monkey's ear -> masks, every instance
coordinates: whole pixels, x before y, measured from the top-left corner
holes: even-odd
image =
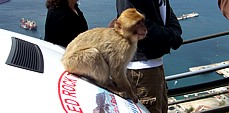
[[[114,28],[115,21],[117,21],[117,18],[115,18],[108,24],[108,28]]]
[[[122,26],[120,22],[116,20],[115,22],[114,20],[114,28],[118,30],[121,30],[122,28]]]

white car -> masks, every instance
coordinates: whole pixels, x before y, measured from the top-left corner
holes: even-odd
[[[61,57],[65,50],[61,47],[45,41],[32,37],[17,33],[2,29],[0,29],[0,74],[0,113],[150,113],[141,103],[134,104],[131,100],[126,100],[103,89],[83,80],[69,74],[64,69],[60,61]]]

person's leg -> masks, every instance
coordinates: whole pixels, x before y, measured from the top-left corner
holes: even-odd
[[[165,92],[166,90],[166,82],[165,82],[163,66],[159,66],[161,67],[149,68],[151,69],[133,70],[128,70],[128,76],[130,79],[131,84],[132,82],[133,87],[136,86],[137,92],[137,94],[141,103],[145,105],[146,108],[152,113],[167,113],[167,93]],[[155,99],[156,97],[156,101]]]
[[[167,89],[168,88],[167,85],[165,78],[163,65],[162,67],[160,67],[162,71],[163,69],[163,78],[162,83],[163,81],[162,85],[163,83],[163,87],[162,91],[163,89],[162,101],[163,105],[162,103],[162,113],[167,113],[168,111],[168,102]]]

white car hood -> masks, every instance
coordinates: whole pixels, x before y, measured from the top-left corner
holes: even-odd
[[[0,113],[94,113],[92,112],[98,113],[101,107],[105,108],[105,104],[108,109],[106,109],[106,113],[110,112],[115,113],[129,113],[133,112],[138,113],[149,113],[143,105],[139,103],[135,104],[131,101],[127,101],[103,89],[78,78],[74,76],[68,74],[64,69],[60,61],[61,57],[64,52],[63,48],[59,46],[36,38],[13,32],[2,29],[0,29],[0,73],[0,91],[1,89],[0,98]],[[32,52],[31,58],[23,57],[19,60],[15,55],[9,55],[12,53],[17,53],[12,50],[25,54],[31,49],[31,48],[27,46],[27,42],[32,45],[32,50],[34,48],[41,52],[41,54],[37,54],[35,50],[36,55]],[[22,65],[27,65],[29,68],[32,65],[38,65],[38,72],[37,69],[32,70],[27,68],[15,67],[15,64],[6,64],[8,60],[18,62],[22,61],[23,63],[28,61],[28,63]],[[21,45],[28,51],[22,51],[15,46]],[[14,44],[24,42],[25,44]],[[32,59],[36,59],[36,61],[30,60]],[[31,64],[30,62],[36,62]],[[103,105],[100,105],[102,101]],[[11,41],[16,40],[18,41]]]

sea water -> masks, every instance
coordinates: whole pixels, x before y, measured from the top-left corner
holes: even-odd
[[[197,66],[210,64],[224,61],[229,59],[229,35],[194,43],[182,45],[178,50],[171,50],[170,54],[164,56],[164,65],[166,76],[172,75],[189,71],[189,67],[193,67]],[[185,20],[179,20],[183,30],[182,38],[186,40],[217,33],[227,31],[229,30],[229,22],[221,13],[218,7],[217,0],[170,0],[170,3],[174,11],[177,16],[194,12],[199,13],[199,17],[192,18]],[[44,38],[44,31],[45,21],[47,10],[45,6],[46,0],[11,0],[6,3],[0,4],[0,28],[5,29],[16,32],[42,39]],[[79,0],[79,6],[81,10],[82,10],[89,25],[89,29],[97,27],[106,27],[112,19],[116,17],[115,0]],[[173,88],[207,82],[224,78],[214,72],[211,73],[204,74],[168,82],[169,88]],[[38,27],[36,31],[32,31],[23,29],[19,27],[20,19],[24,18],[36,21]]]

